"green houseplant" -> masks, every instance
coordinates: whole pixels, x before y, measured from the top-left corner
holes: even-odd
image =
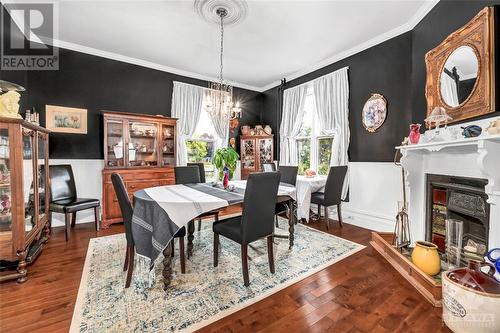
[[[238,153],[231,147],[224,148],[220,148],[216,150],[213,159],[213,163],[218,170],[218,179],[223,179],[223,170],[226,166],[229,171],[229,179],[232,179],[237,166],[237,162],[240,158]]]

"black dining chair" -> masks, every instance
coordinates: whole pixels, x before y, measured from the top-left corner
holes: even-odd
[[[276,165],[273,163],[263,163],[262,165],[264,173],[265,172],[271,172],[276,171]]]
[[[201,177],[201,171],[200,173],[201,168],[199,164],[195,164],[197,165],[193,165],[174,167],[174,171],[176,184],[204,183],[205,177],[204,170],[204,165],[203,168],[203,177]],[[202,219],[209,217],[213,217],[217,222],[219,217],[219,211],[210,211],[202,214],[196,217],[198,220],[198,230],[201,231],[201,223]]]
[[[337,205],[338,220],[341,228],[342,226],[341,206],[342,198],[342,190],[344,182],[348,167],[346,166],[333,166],[335,167],[330,167],[325,186],[324,192],[318,192],[312,193],[311,202],[318,205],[318,216],[321,217],[321,206],[325,207],[325,218],[327,230],[329,230],[329,224],[328,207],[330,206]]]
[[[132,224],[133,208],[128,196],[126,188],[122,178],[118,173],[112,173],[111,178],[113,186],[115,191],[122,215],[125,229],[125,234],[127,243],[125,260],[124,263],[123,271],[127,271],[127,275],[125,284],[125,288],[129,288],[134,266],[135,245],[132,233]],[[175,234],[174,239],[179,237],[180,247],[181,274],[185,274],[185,262],[184,239],[186,232],[185,226],[183,227]],[[171,242],[173,248],[174,241],[173,239]]]
[[[280,179],[280,175],[277,171],[267,173],[253,173],[249,175],[246,186],[244,197],[242,215],[218,221],[213,224],[214,240],[214,267],[218,267],[219,245],[219,234],[234,241],[241,245],[241,252],[243,276],[245,286],[249,286],[248,255],[248,244],[262,238],[267,238],[267,246],[270,271],[274,274],[273,236],[274,228],[274,213]]]
[[[83,210],[92,209],[94,210],[95,225],[96,231],[99,230],[99,215],[100,203],[99,199],[87,198],[78,198],[77,193],[74,176],[71,165],[50,165],[49,168],[50,189],[49,220],[52,221],[52,212],[61,213],[65,215],[65,238],[68,242],[68,226],[74,227],[76,222],[76,213]]]
[[[200,183],[206,183],[205,169],[204,164],[204,163],[199,162],[201,163],[187,163],[188,166],[197,166],[199,170],[200,178]],[[202,230],[201,229],[201,227],[202,219],[204,218],[213,216],[217,221],[218,217],[218,212],[209,212],[202,216],[202,217],[198,218],[198,231]]]
[[[278,170],[281,174],[281,183],[287,184],[289,185],[296,186],[297,177],[298,171],[298,166],[280,166]],[[275,216],[275,223],[276,227],[279,227],[278,219],[278,215],[288,212],[291,214],[293,213],[292,207],[289,207],[287,202],[276,203]]]

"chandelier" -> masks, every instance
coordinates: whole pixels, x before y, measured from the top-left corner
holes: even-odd
[[[239,102],[233,103],[233,87],[225,82],[223,76],[223,62],[224,40],[224,18],[228,15],[228,11],[224,8],[219,8],[215,11],[220,20],[220,69],[218,79],[218,81],[213,81],[208,83],[208,89],[206,93],[206,109],[209,114],[219,116],[221,115],[225,118],[232,119],[241,117],[241,110]]]

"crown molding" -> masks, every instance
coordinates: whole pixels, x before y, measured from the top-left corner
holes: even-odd
[[[426,0],[416,13],[412,16],[408,22],[387,32],[355,46],[345,51],[336,54],[326,59],[309,66],[303,68],[285,77],[288,82],[339,61],[383,42],[412,30],[432,9],[441,0]],[[174,74],[207,81],[218,81],[216,78],[193,72],[175,68],[144,60],[98,49],[55,39],[50,41],[44,40],[44,43],[57,47],[88,54],[132,64]],[[258,92],[262,92],[271,89],[280,85],[281,81],[278,80],[261,87],[254,86],[234,81],[228,81],[229,85]],[[20,27],[18,20],[14,17],[11,19]],[[29,36],[24,36],[29,40]]]
[[[315,71],[351,56],[374,46],[412,30],[432,9],[440,0],[427,0],[412,17],[408,22],[385,33],[377,36],[369,40],[340,53],[334,55],[326,59],[304,68],[285,77],[286,81],[290,81]],[[281,84],[281,80],[277,80],[260,88],[262,92],[276,87]]]

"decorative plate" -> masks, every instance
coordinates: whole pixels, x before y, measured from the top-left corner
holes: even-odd
[[[385,98],[379,94],[375,93],[365,102],[362,113],[362,120],[363,124],[367,131],[374,133],[384,122],[386,118],[387,112],[387,102]]]

